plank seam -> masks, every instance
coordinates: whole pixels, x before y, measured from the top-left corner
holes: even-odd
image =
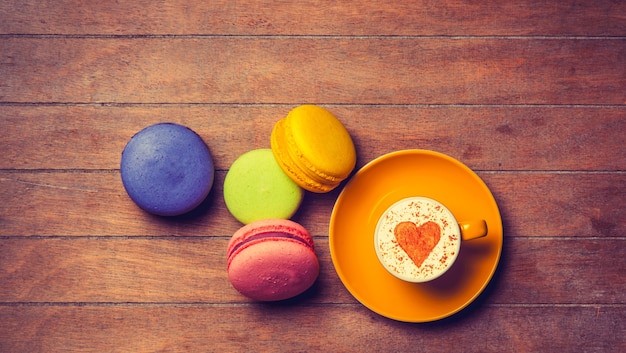
[[[107,107],[129,107],[192,106],[196,107],[209,106],[236,107],[290,107],[299,103],[283,102],[265,102],[240,103],[218,102],[148,102],[144,103],[140,102],[27,102],[5,101],[0,103],[0,106],[9,106],[24,107],[39,106],[43,107],[48,106]],[[405,103],[407,104],[395,103],[348,103],[326,102],[308,102],[312,104],[324,105],[331,107],[346,107],[391,108],[395,107],[400,108],[551,108],[626,108],[626,104],[614,104],[610,103],[604,104],[533,104],[526,103],[514,104],[465,104],[461,103],[439,104]]]
[[[159,240],[163,241],[180,240],[200,240],[223,239],[227,240],[231,238],[233,234],[221,235],[129,235],[34,235],[4,235],[0,236],[0,241],[7,240],[26,240],[30,241],[47,240],[131,240],[135,241],[144,240]],[[546,236],[517,235],[506,235],[504,239],[531,240],[539,240],[550,241],[554,240],[561,241],[580,241],[584,240],[599,241],[622,241],[626,240],[626,236]],[[314,239],[325,240],[330,237],[326,235],[312,234]]]
[[[611,175],[618,174],[616,175],[626,174],[626,170],[622,169],[608,170],[532,170],[513,170],[505,169],[499,170],[483,169],[471,169],[475,172],[481,174],[488,174],[492,175],[497,174],[541,174],[584,175]],[[58,169],[50,168],[0,168],[0,173],[11,174],[35,174],[39,173],[62,174],[77,174],[81,173],[88,174],[115,174],[120,172],[119,168],[107,169],[100,169],[62,168]],[[226,172],[227,170],[216,169],[217,172]]]
[[[60,33],[55,34],[35,33],[1,33],[0,39],[9,38],[40,38],[44,39],[53,38],[78,39],[202,39],[225,38],[250,39],[368,39],[395,39],[399,40],[408,39],[447,40],[491,40],[495,39],[500,40],[625,40],[626,36],[618,35],[605,35],[601,36],[597,35],[395,35],[391,34],[379,35],[340,35],[332,34],[322,35],[300,34],[261,34],[257,35],[245,34],[132,34],[82,34]]]
[[[267,305],[264,303],[251,302],[241,303],[225,303],[203,302],[0,302],[0,307],[83,307],[87,306],[100,307],[120,307],[124,306],[131,307],[177,307],[195,307],[199,306],[206,307],[241,307],[263,305]],[[504,308],[598,308],[600,307],[605,308],[626,309],[626,303],[493,303],[491,304],[484,304],[483,307]],[[359,303],[329,303],[318,303],[302,304],[298,306],[305,307],[336,306],[363,306]]]

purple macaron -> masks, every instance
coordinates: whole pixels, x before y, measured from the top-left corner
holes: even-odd
[[[214,178],[214,165],[209,149],[200,136],[190,129],[184,126],[172,123],[159,123],[145,128],[133,136],[127,144],[123,151],[120,165],[120,171],[123,184],[129,196],[141,209],[154,214],[164,216],[174,216],[183,214],[192,210],[202,203],[211,190]]]

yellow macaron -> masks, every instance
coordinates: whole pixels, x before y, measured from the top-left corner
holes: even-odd
[[[278,163],[285,173],[304,189],[318,193],[331,191],[350,175],[356,164],[356,152],[351,136],[343,125],[334,115],[324,108],[314,105],[301,105],[291,110],[287,116],[276,123],[273,128],[271,136],[271,148]]]

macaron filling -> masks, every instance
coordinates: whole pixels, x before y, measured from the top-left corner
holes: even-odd
[[[324,192],[332,190],[339,182],[333,179],[324,179],[324,174],[320,171],[316,171],[310,163],[297,162],[299,159],[304,160],[304,156],[297,153],[296,148],[283,150],[279,147],[281,141],[285,141],[287,145],[294,145],[293,138],[288,136],[285,118],[277,122],[272,132],[271,138],[272,150],[279,164],[284,171],[288,175],[301,186],[309,191],[318,192]]]
[[[297,235],[292,234],[284,232],[278,232],[272,231],[251,235],[246,239],[234,245],[232,249],[230,249],[227,255],[229,260],[229,265],[231,258],[238,250],[247,246],[260,240],[267,239],[281,239],[294,240],[302,244],[307,247],[311,248],[311,244],[308,241]]]

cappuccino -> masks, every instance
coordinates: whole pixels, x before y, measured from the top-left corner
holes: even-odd
[[[437,201],[423,197],[411,197],[399,201],[388,208],[382,215],[377,224],[375,235],[375,247],[379,260],[390,273],[403,280],[411,282],[424,282],[432,280],[442,275],[454,262],[460,250],[461,232],[458,224],[452,213],[442,204]]]

